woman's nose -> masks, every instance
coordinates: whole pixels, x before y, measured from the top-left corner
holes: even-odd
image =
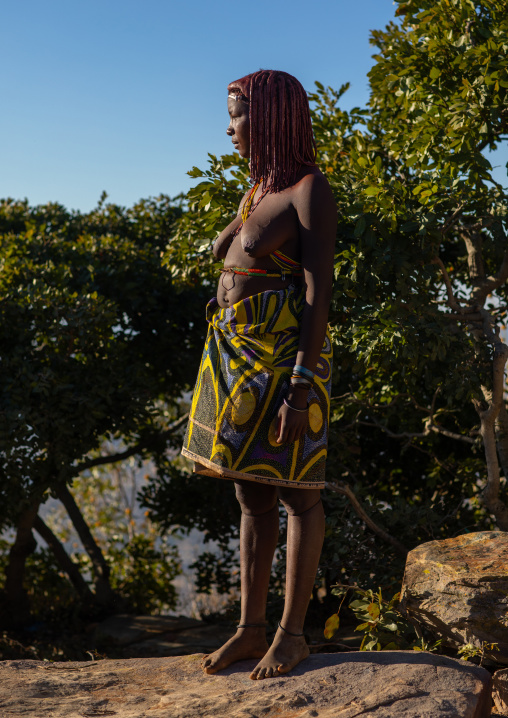
[[[231,136],[233,133],[233,129],[231,125],[228,125],[226,132],[227,132],[227,135]]]

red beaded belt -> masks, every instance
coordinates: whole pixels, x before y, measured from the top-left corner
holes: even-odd
[[[221,268],[219,272],[231,273],[248,276],[254,276],[261,275],[265,277],[286,279],[286,275],[296,276],[300,277],[304,274],[300,271],[288,270],[283,269],[278,272],[274,272],[264,269],[249,268],[231,267]]]

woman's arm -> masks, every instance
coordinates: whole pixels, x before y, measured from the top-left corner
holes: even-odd
[[[336,205],[329,185],[325,177],[319,173],[305,176],[295,189],[295,197],[293,203],[297,213],[301,246],[301,258],[306,288],[304,309],[301,323],[299,344],[296,363],[314,372],[323,346],[328,320],[329,307],[332,293],[335,242],[337,223],[337,214]],[[278,442],[282,443],[295,441],[303,434],[307,426],[307,413],[299,413],[284,405],[279,410],[280,425]],[[308,392],[299,388],[290,387],[287,400],[291,405],[299,409],[307,405]]]

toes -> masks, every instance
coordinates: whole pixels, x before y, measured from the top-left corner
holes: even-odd
[[[215,665],[211,656],[207,656],[205,661],[204,659],[201,664],[202,669],[206,674],[210,674],[214,673],[219,669],[216,663]]]
[[[279,674],[283,674],[288,672],[291,670],[291,666],[286,664],[279,664],[281,665],[277,666],[276,670]]]
[[[259,669],[256,668],[250,675],[250,679],[255,680],[257,680]]]
[[[213,674],[217,672],[220,668],[217,664],[213,665],[211,661],[208,663],[203,668],[204,672],[207,674]]]

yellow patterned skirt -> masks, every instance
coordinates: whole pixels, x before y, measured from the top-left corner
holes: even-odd
[[[332,353],[330,336],[327,332],[309,398],[308,426],[305,435],[295,443],[277,444],[278,412],[287,391],[298,348],[300,323],[305,299],[304,291],[292,285],[285,289],[265,292],[249,297],[227,308],[220,308],[215,297],[207,305],[208,332],[193,398],[182,454],[196,463],[195,471],[206,475],[302,488],[323,488],[328,435]]]

